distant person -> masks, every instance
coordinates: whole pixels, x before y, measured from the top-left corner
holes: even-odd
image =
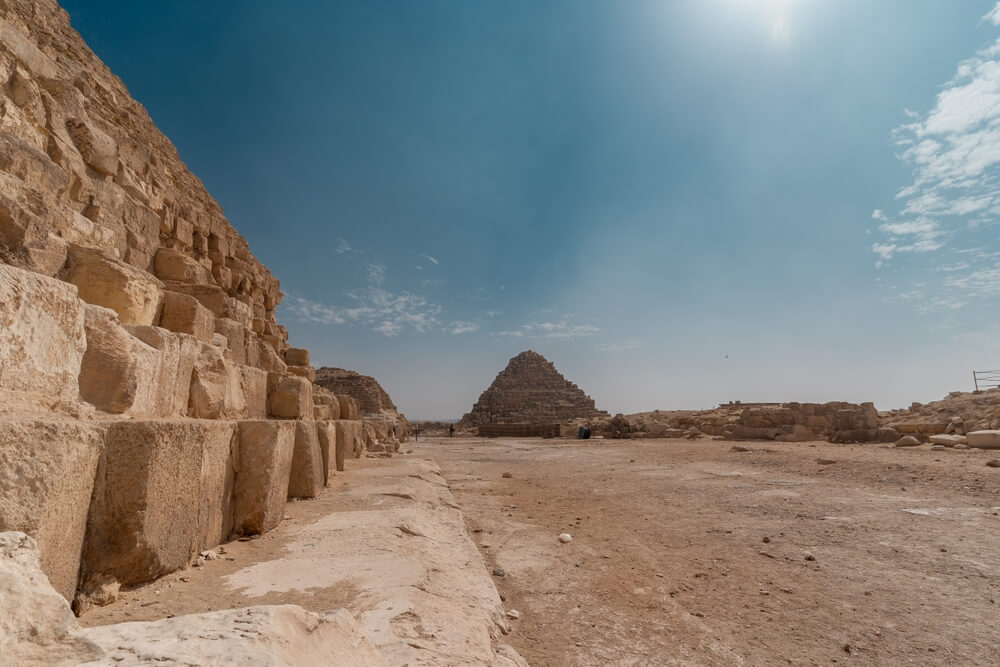
[[[454,435],[455,429],[454,424],[450,424],[449,427],[449,437],[453,437]]]

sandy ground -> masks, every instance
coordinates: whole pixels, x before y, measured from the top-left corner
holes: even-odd
[[[670,440],[620,441],[440,439],[406,445],[440,465],[489,569],[502,567],[506,576],[494,578],[508,607],[523,614],[506,640],[533,665],[831,665],[999,665],[1000,655],[1000,470],[984,464],[1000,452],[895,449],[880,445],[793,444]],[[573,535],[573,542],[561,545],[556,536],[564,531]]]

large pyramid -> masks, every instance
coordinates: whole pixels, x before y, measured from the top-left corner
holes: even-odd
[[[483,392],[471,411],[461,418],[460,425],[471,426],[493,423],[528,424],[564,423],[572,420],[596,417],[609,417],[608,413],[596,409],[594,401],[576,385],[568,381],[551,363],[538,353],[528,350],[511,359],[506,368],[500,372],[488,389]]]

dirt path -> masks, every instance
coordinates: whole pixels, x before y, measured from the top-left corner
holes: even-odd
[[[1000,658],[1000,471],[984,464],[998,452],[905,450],[876,445],[749,443],[673,440],[647,441],[493,441],[444,439],[411,446],[441,466],[489,568],[502,567],[506,576],[495,578],[509,608],[523,613],[507,640],[533,665],[605,665],[734,664],[997,665]],[[563,531],[572,534],[573,542],[561,545],[555,537]]]

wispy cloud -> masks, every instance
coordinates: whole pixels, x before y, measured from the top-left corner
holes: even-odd
[[[338,238],[338,245],[335,251],[336,253],[341,255],[360,254],[360,251],[352,247],[346,240],[342,238]]]
[[[592,325],[568,323],[563,321],[555,322],[540,322],[525,324],[516,329],[496,332],[490,335],[498,337],[523,338],[557,340],[568,340],[585,337],[593,336],[600,333],[600,329]]]
[[[425,254],[421,255],[435,265],[439,265],[440,263],[438,259],[437,259],[432,256]]]
[[[440,316],[442,312],[441,306],[430,302],[425,298],[405,291],[396,293],[383,287],[388,269],[382,264],[369,264],[367,272],[368,283],[367,287],[344,294],[351,303],[343,306],[330,305],[291,295],[282,304],[282,310],[300,321],[331,325],[357,324],[389,337],[396,336],[408,330],[421,333],[437,330],[441,327]]]
[[[458,335],[475,332],[480,328],[478,323],[467,321],[456,321],[451,324],[448,331],[453,335]]]
[[[960,308],[972,298],[1000,295],[1000,290],[989,283],[1000,274],[1000,261],[986,253],[956,261],[957,245],[995,244],[997,238],[988,236],[984,229],[995,224],[1000,216],[1000,43],[1000,39],[959,64],[953,78],[942,87],[931,110],[925,114],[905,110],[910,121],[893,131],[893,139],[900,150],[899,158],[912,169],[913,181],[897,193],[897,212],[891,216],[882,210],[875,210],[872,216],[884,238],[870,245],[879,268],[908,256],[923,256],[917,270],[927,269],[933,272],[941,265],[949,266],[948,277],[921,291],[921,308],[940,310]],[[1000,2],[982,19],[1000,27]]]

